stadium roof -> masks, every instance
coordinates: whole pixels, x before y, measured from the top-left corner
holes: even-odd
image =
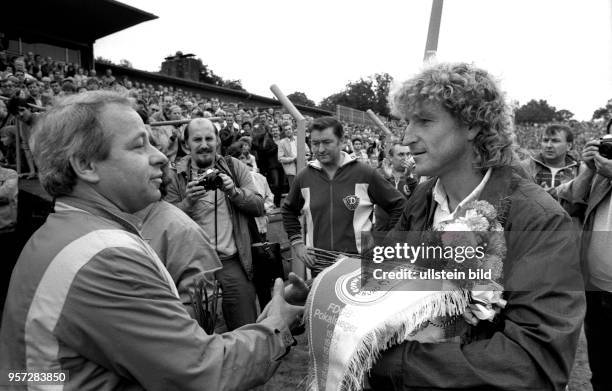
[[[31,2],[16,0],[3,7],[4,17],[0,29],[6,32],[26,32],[35,34],[78,43],[91,43],[98,39],[146,21],[156,19],[157,16],[114,0],[47,0]]]

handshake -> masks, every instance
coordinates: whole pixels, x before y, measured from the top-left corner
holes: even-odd
[[[276,279],[273,291],[272,299],[261,313],[257,320],[258,322],[270,316],[278,316],[284,320],[291,331],[294,335],[300,334],[303,330],[303,321],[302,317],[304,309],[303,307],[309,292],[309,288],[304,281],[294,273],[290,273],[288,278],[289,284],[285,286],[280,278]]]

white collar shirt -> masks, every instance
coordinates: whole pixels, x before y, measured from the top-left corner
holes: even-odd
[[[433,198],[437,205],[435,210],[433,224],[434,228],[437,228],[440,223],[446,221],[454,219],[456,213],[460,208],[468,203],[478,199],[490,177],[491,173],[491,168],[489,168],[481,181],[468,196],[459,203],[455,209],[451,212],[449,206],[447,193],[439,179],[437,180],[432,192]]]

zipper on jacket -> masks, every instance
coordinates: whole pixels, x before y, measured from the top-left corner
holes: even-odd
[[[331,238],[330,245],[332,252],[334,249],[334,241],[333,220],[333,211],[334,207],[333,200],[333,183],[330,179],[330,214],[329,212],[330,218],[330,222]]]

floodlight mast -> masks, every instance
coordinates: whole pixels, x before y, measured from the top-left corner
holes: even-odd
[[[436,55],[438,43],[439,33],[441,21],[441,17],[443,5],[443,0],[433,0],[428,31],[427,39],[425,49],[424,58],[424,62],[426,63],[432,60]]]

